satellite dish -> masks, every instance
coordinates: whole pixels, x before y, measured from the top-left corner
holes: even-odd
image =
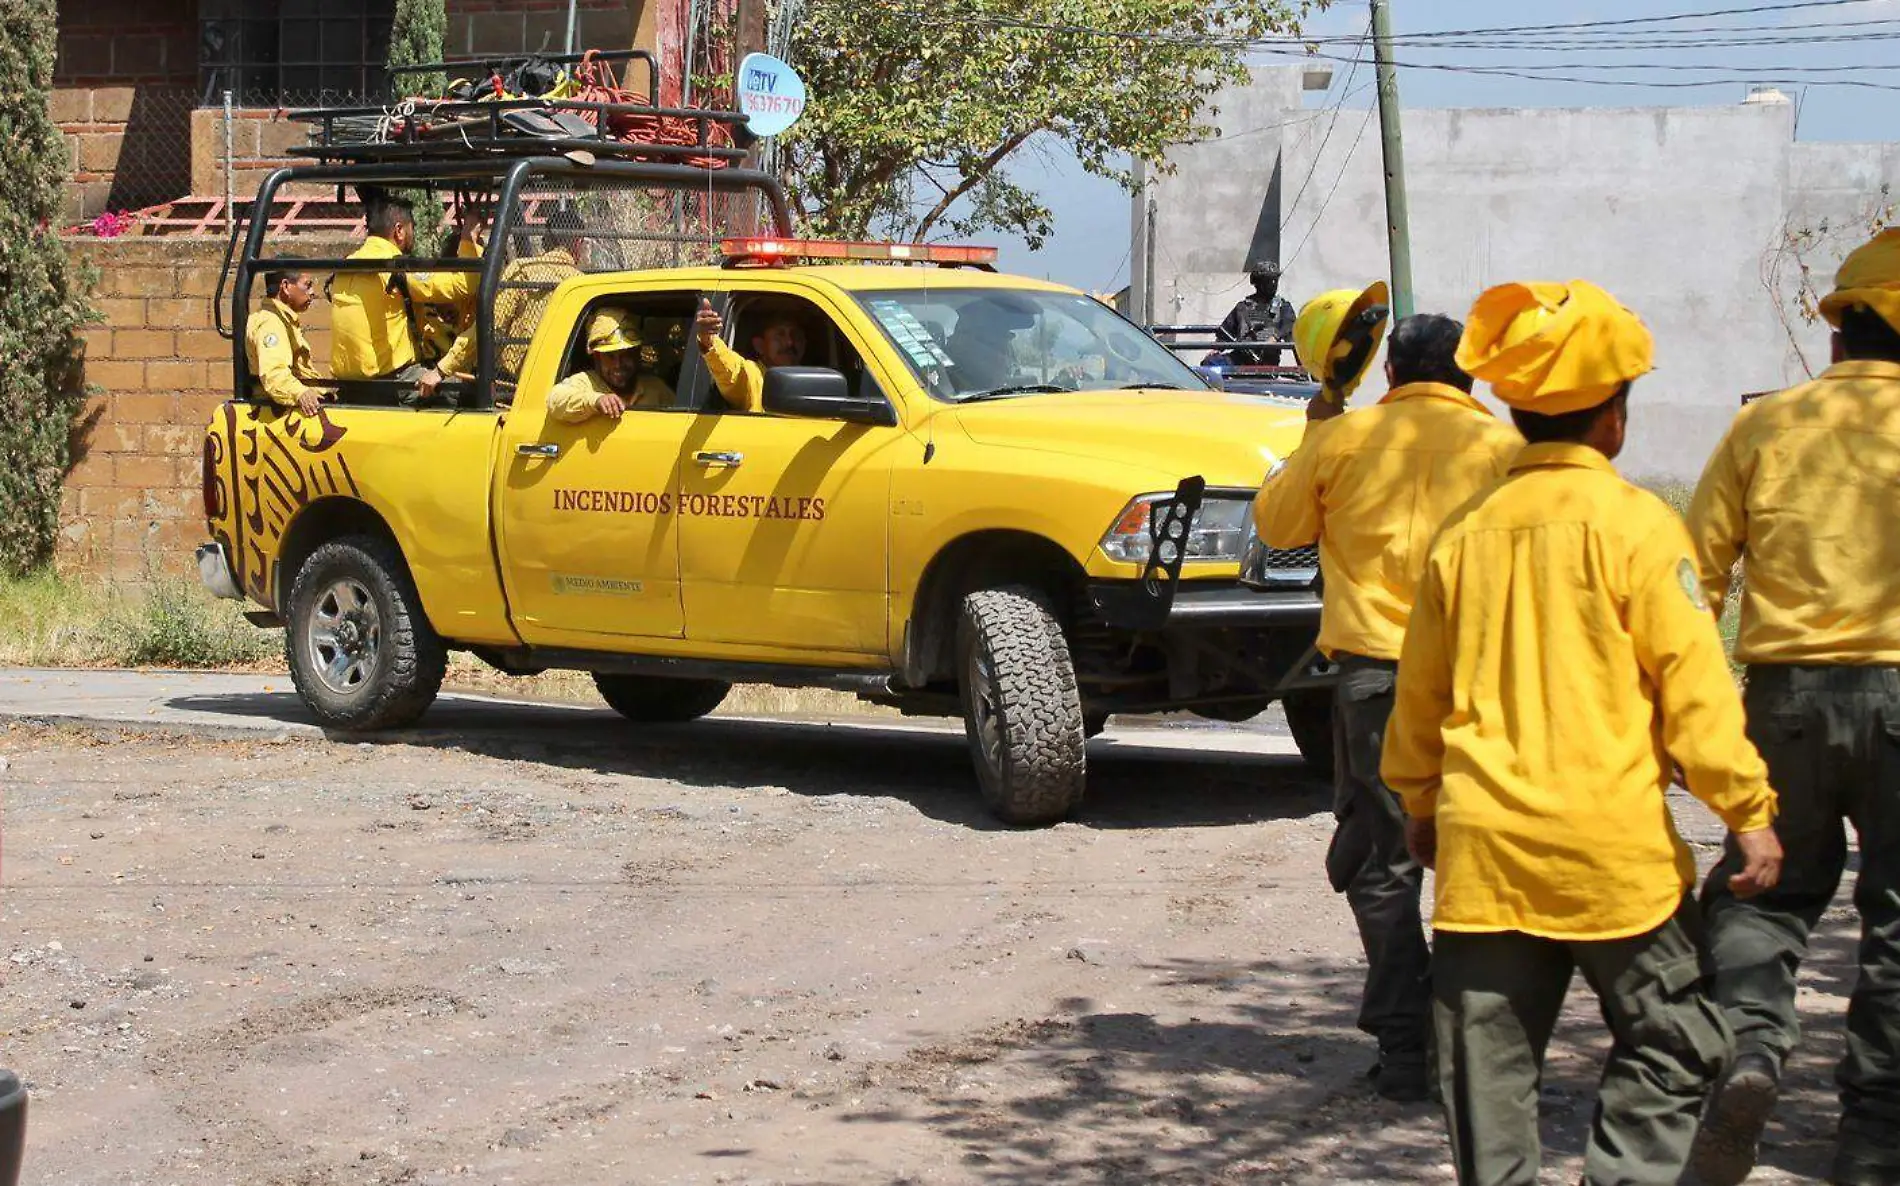
[[[752,52],[739,63],[736,87],[739,109],[747,118],[749,130],[759,137],[777,136],[792,127],[803,112],[806,102],[806,90],[802,80],[790,65],[770,55]]]

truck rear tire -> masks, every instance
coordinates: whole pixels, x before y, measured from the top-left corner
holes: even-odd
[[[1289,730],[1302,757],[1315,774],[1328,779],[1333,776],[1335,768],[1333,721],[1333,696],[1329,691],[1295,693],[1281,701]]]
[[[959,680],[968,742],[985,800],[997,818],[1015,825],[1043,825],[1061,821],[1082,803],[1086,777],[1086,728],[1072,658],[1060,623],[1040,593],[1024,587],[1005,587],[972,592],[963,601],[958,628]]]
[[[391,540],[358,534],[337,539],[314,550],[294,575],[287,607],[286,655],[293,682],[304,702],[325,725],[356,730],[373,730],[403,726],[419,718],[436,698],[446,672],[446,648],[426,618],[400,551]]]
[[[732,688],[730,683],[718,680],[650,676],[596,672],[593,677],[598,691],[607,704],[628,720],[639,723],[683,723],[701,718],[718,708]]]

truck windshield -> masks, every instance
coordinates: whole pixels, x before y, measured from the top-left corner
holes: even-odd
[[[1053,393],[1140,388],[1208,390],[1202,378],[1146,333],[1094,299],[1077,294],[1017,289],[936,287],[859,293],[858,299],[886,333],[927,390],[936,398],[954,402],[1034,396]]]

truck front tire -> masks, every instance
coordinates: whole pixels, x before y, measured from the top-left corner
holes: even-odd
[[[729,682],[705,679],[664,677],[596,672],[593,678],[599,693],[609,706],[629,720],[639,723],[683,723],[701,718],[718,708],[732,688]]]
[[[421,716],[437,696],[446,671],[446,647],[427,620],[399,549],[390,540],[359,534],[337,539],[314,550],[295,573],[287,606],[286,655],[294,685],[307,706],[326,725],[355,730],[374,730],[407,725]]]
[[[1071,656],[1060,623],[1038,592],[1020,586],[974,591],[963,600],[958,628],[959,679],[968,742],[984,797],[994,814],[1007,823],[1022,825],[1054,824],[1069,815],[1083,799],[1086,774],[1086,726]]]

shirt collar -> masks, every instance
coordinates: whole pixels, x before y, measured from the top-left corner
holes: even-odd
[[[300,318],[299,314],[278,298],[272,297],[266,300],[268,306],[282,317],[292,326],[300,325]]]
[[[1451,403],[1488,416],[1493,413],[1473,395],[1450,385],[1433,382],[1415,382],[1394,387],[1379,401],[1380,405],[1397,403],[1414,399],[1436,399]]]
[[[1819,377],[1823,380],[1855,380],[1859,379],[1900,380],[1900,362],[1880,360],[1863,359],[1859,360],[1846,360],[1832,365]]]
[[[1616,471],[1609,458],[1591,446],[1570,442],[1547,442],[1527,445],[1514,457],[1509,472],[1516,473],[1531,469],[1566,467],[1589,469],[1614,475]]]
[[[359,250],[358,254],[366,258],[394,258],[401,255],[401,251],[393,241],[377,235],[370,235]]]

